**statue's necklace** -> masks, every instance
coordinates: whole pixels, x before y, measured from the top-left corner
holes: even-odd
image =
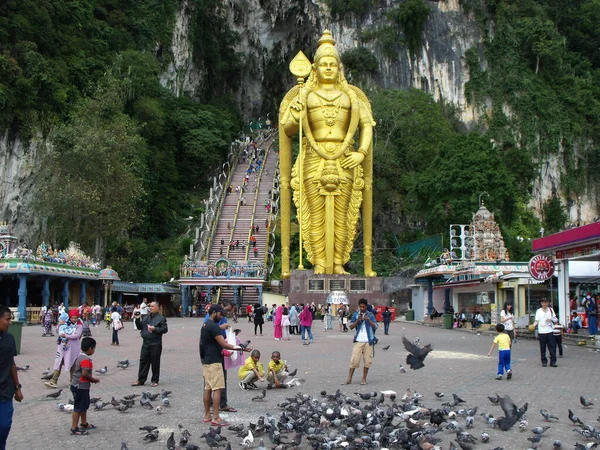
[[[342,92],[338,91],[329,96],[327,92],[320,93],[315,91],[321,107],[323,116],[325,119],[325,124],[330,127],[332,127],[335,125],[338,114],[342,104]]]

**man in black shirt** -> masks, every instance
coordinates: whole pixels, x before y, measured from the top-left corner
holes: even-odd
[[[204,324],[201,330],[199,346],[201,362],[203,366],[204,390],[203,402],[205,411],[204,422],[209,422],[214,426],[225,426],[229,425],[219,416],[219,411],[221,396],[221,392],[225,387],[225,381],[223,373],[223,358],[222,349],[242,351],[242,347],[229,344],[222,335],[221,330],[218,324],[223,317],[225,311],[221,305],[213,304],[208,311],[209,318]],[[211,397],[213,406],[213,414],[212,418],[210,413]]]
[[[149,314],[138,317],[135,320],[136,328],[140,330],[141,336],[143,340],[140,356],[138,378],[132,385],[134,386],[143,385],[146,380],[151,366],[152,372],[151,385],[154,387],[158,385],[160,373],[160,361],[162,350],[162,335],[168,332],[167,320],[158,312],[159,308],[158,302],[152,301],[149,305],[150,310]]]
[[[12,424],[12,418],[14,409],[12,400],[13,398],[19,402],[23,401],[23,396],[18,378],[17,370],[14,358],[17,354],[16,344],[13,336],[7,332],[12,320],[12,313],[8,307],[2,306],[0,309],[0,407],[0,449],[5,449],[7,440]]]

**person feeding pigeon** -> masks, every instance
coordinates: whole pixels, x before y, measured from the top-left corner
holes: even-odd
[[[202,327],[199,346],[201,362],[203,367],[204,387],[203,401],[204,409],[204,422],[209,422],[214,426],[227,426],[229,424],[219,416],[221,392],[225,387],[225,381],[223,367],[223,358],[222,349],[235,350],[243,350],[250,351],[252,347],[233,346],[226,341],[222,334],[218,324],[225,312],[222,306],[218,304],[214,304],[208,309],[209,319]],[[213,413],[212,418],[210,410],[212,399]]]
[[[68,381],[71,382],[74,369],[74,364],[79,354],[80,348],[80,342],[83,332],[83,322],[79,319],[79,315],[77,309],[73,308],[68,313],[70,324],[75,327],[69,335],[59,333],[59,340],[55,355],[54,372],[51,380],[44,383],[48,388],[57,388],[57,383],[60,376],[62,367],[70,371],[71,379]],[[61,339],[66,338],[66,345],[63,346]]]
[[[376,321],[375,316],[367,310],[368,300],[362,297],[358,303],[359,311],[354,312],[350,320],[350,329],[355,330],[354,340],[354,344],[351,358],[348,378],[344,384],[351,384],[355,369],[360,367],[361,357],[364,361],[363,374],[361,381],[361,385],[367,385],[367,375],[373,359],[373,348],[375,340],[375,331],[378,327]]]
[[[85,435],[88,429],[95,429],[96,427],[87,421],[87,411],[90,405],[90,389],[91,383],[98,383],[100,380],[92,375],[93,371],[93,364],[90,356],[95,353],[96,346],[96,342],[93,338],[87,337],[81,341],[81,351],[75,363],[75,369],[70,388],[73,395],[74,403],[74,407],[72,415],[72,425],[70,431],[72,435]]]

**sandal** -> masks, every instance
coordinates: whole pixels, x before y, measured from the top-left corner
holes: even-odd
[[[133,386],[143,386],[144,384],[145,383],[141,383],[138,381],[135,382],[130,385]]]
[[[233,413],[237,412],[237,408],[236,410],[234,407],[227,405],[226,407],[222,408],[220,408],[220,411],[228,412],[232,412]]]
[[[211,423],[212,426],[216,426],[220,427],[229,426],[230,424],[224,420],[218,421],[216,421],[212,420]]]
[[[75,429],[70,429],[71,434],[74,435],[87,435],[88,433],[87,431],[77,428]]]
[[[94,425],[89,423],[84,424],[80,424],[79,428],[82,429],[87,430],[94,429],[98,428]]]
[[[157,387],[158,385],[157,381],[155,384],[154,382],[152,383],[151,384],[152,387]]]

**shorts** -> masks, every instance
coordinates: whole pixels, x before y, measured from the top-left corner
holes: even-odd
[[[72,385],[71,385],[70,389],[73,395],[74,401],[74,407],[73,411],[80,413],[85,412],[89,409],[90,403],[90,389],[80,389]]]
[[[203,374],[204,378],[205,390],[211,390],[211,391],[223,389],[225,388],[225,380],[223,371],[223,367],[222,363],[215,363],[203,365]]]
[[[361,356],[364,360],[364,368],[370,368],[373,360],[373,347],[367,342],[363,343],[359,342],[355,342],[353,347],[351,359],[350,364],[350,368],[359,368],[360,366]]]

